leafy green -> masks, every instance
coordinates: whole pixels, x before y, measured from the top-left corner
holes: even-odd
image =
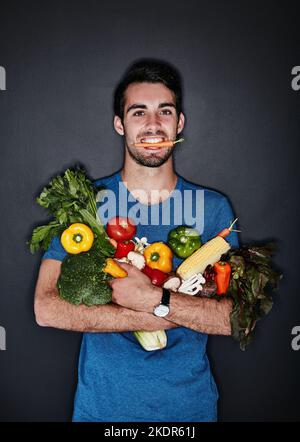
[[[53,236],[60,236],[65,228],[64,226],[60,224],[55,221],[51,221],[48,225],[39,226],[34,229],[32,235],[31,241],[29,243],[31,253],[35,253],[40,247],[47,251],[50,244],[51,240]]]
[[[29,245],[32,253],[36,252],[39,248],[47,249],[52,238],[61,234],[71,223],[80,222],[89,225],[93,231],[95,236],[95,247],[99,249],[105,256],[112,256],[114,252],[114,248],[110,243],[104,227],[101,222],[97,214],[96,195],[99,190],[91,181],[87,176],[84,170],[78,168],[74,170],[67,169],[62,176],[56,176],[50,181],[49,185],[44,188],[37,200],[38,204],[47,209],[50,215],[56,218],[47,225],[36,227],[33,231]]]
[[[268,243],[262,246],[249,247],[245,246],[231,250],[221,258],[230,263],[232,270],[231,278],[227,296],[233,300],[233,307],[230,318],[233,338],[240,342],[240,347],[243,351],[253,338],[253,331],[257,321],[269,313],[273,305],[272,290],[277,290],[279,282],[282,277],[280,273],[273,268],[271,258],[277,248],[274,243]]]
[[[70,303],[78,305],[83,303],[88,306],[110,303],[112,290],[108,283],[111,278],[108,274],[102,271],[105,264],[106,257],[93,248],[88,252],[84,252],[77,255],[67,255],[63,261],[60,275],[57,284],[58,291],[61,298]]]

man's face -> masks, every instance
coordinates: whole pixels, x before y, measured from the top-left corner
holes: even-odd
[[[181,113],[178,119],[175,104],[175,97],[174,93],[161,83],[145,83],[134,83],[129,85],[125,92],[124,115],[123,122],[119,117],[115,116],[114,123],[114,127],[119,134],[125,136],[125,145],[128,152],[133,159],[139,164],[149,167],[159,167],[168,160],[174,148],[163,148],[147,147],[135,148],[132,144],[147,142],[147,143],[171,140],[175,140],[178,133],[182,132],[184,125],[184,115]]]

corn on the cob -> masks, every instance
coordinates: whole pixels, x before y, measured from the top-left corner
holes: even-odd
[[[229,244],[223,237],[217,236],[207,242],[197,250],[180,265],[177,270],[177,274],[183,279],[185,280],[197,273],[203,273],[205,269],[208,265],[212,265],[219,261],[222,255],[227,252],[230,248]]]

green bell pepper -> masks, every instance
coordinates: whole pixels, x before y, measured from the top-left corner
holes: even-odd
[[[168,235],[168,244],[172,250],[175,254],[177,256],[184,259],[188,257],[202,245],[200,236],[197,230],[187,226],[178,226],[178,227],[170,231]]]

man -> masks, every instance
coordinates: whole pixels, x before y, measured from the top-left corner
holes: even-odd
[[[61,245],[59,238],[55,238],[43,258],[36,287],[35,306],[36,321],[41,325],[84,332],[79,362],[78,384],[75,400],[73,421],[159,421],[170,422],[215,421],[217,417],[216,406],[218,394],[206,354],[207,334],[231,335],[230,321],[231,303],[227,300],[219,301],[164,291],[152,285],[148,277],[134,267],[123,264],[129,275],[125,278],[113,280],[111,284],[113,291],[113,303],[101,306],[87,307],[68,304],[58,297],[56,282],[60,272],[61,262],[66,254]],[[137,237],[147,237],[148,242],[167,241],[168,232],[176,225],[175,221],[188,205],[184,198],[192,198],[192,205],[200,205],[203,228],[201,234],[203,243],[212,238],[232,221],[233,215],[227,199],[219,193],[188,182],[175,173],[173,165],[173,148],[134,147],[135,143],[152,143],[175,139],[183,131],[185,119],[182,109],[182,98],[180,78],[174,68],[165,63],[153,60],[142,60],[132,65],[126,72],[115,93],[114,112],[114,129],[124,138],[125,154],[124,165],[121,171],[95,182],[115,193],[117,206],[122,192],[128,196],[128,213],[134,204],[139,206],[139,212],[148,215],[147,222],[140,222],[137,227]],[[168,340],[166,349],[149,352],[144,350],[131,332],[138,330],[156,331],[166,329]],[[162,303],[168,305],[166,317],[155,316],[155,308]],[[237,235],[232,232],[227,239],[233,247],[238,245]],[[167,207],[171,209],[169,223],[162,222]],[[160,223],[151,223],[151,212],[155,209]],[[174,259],[174,270],[181,261]],[[182,205],[176,204],[182,196]]]

